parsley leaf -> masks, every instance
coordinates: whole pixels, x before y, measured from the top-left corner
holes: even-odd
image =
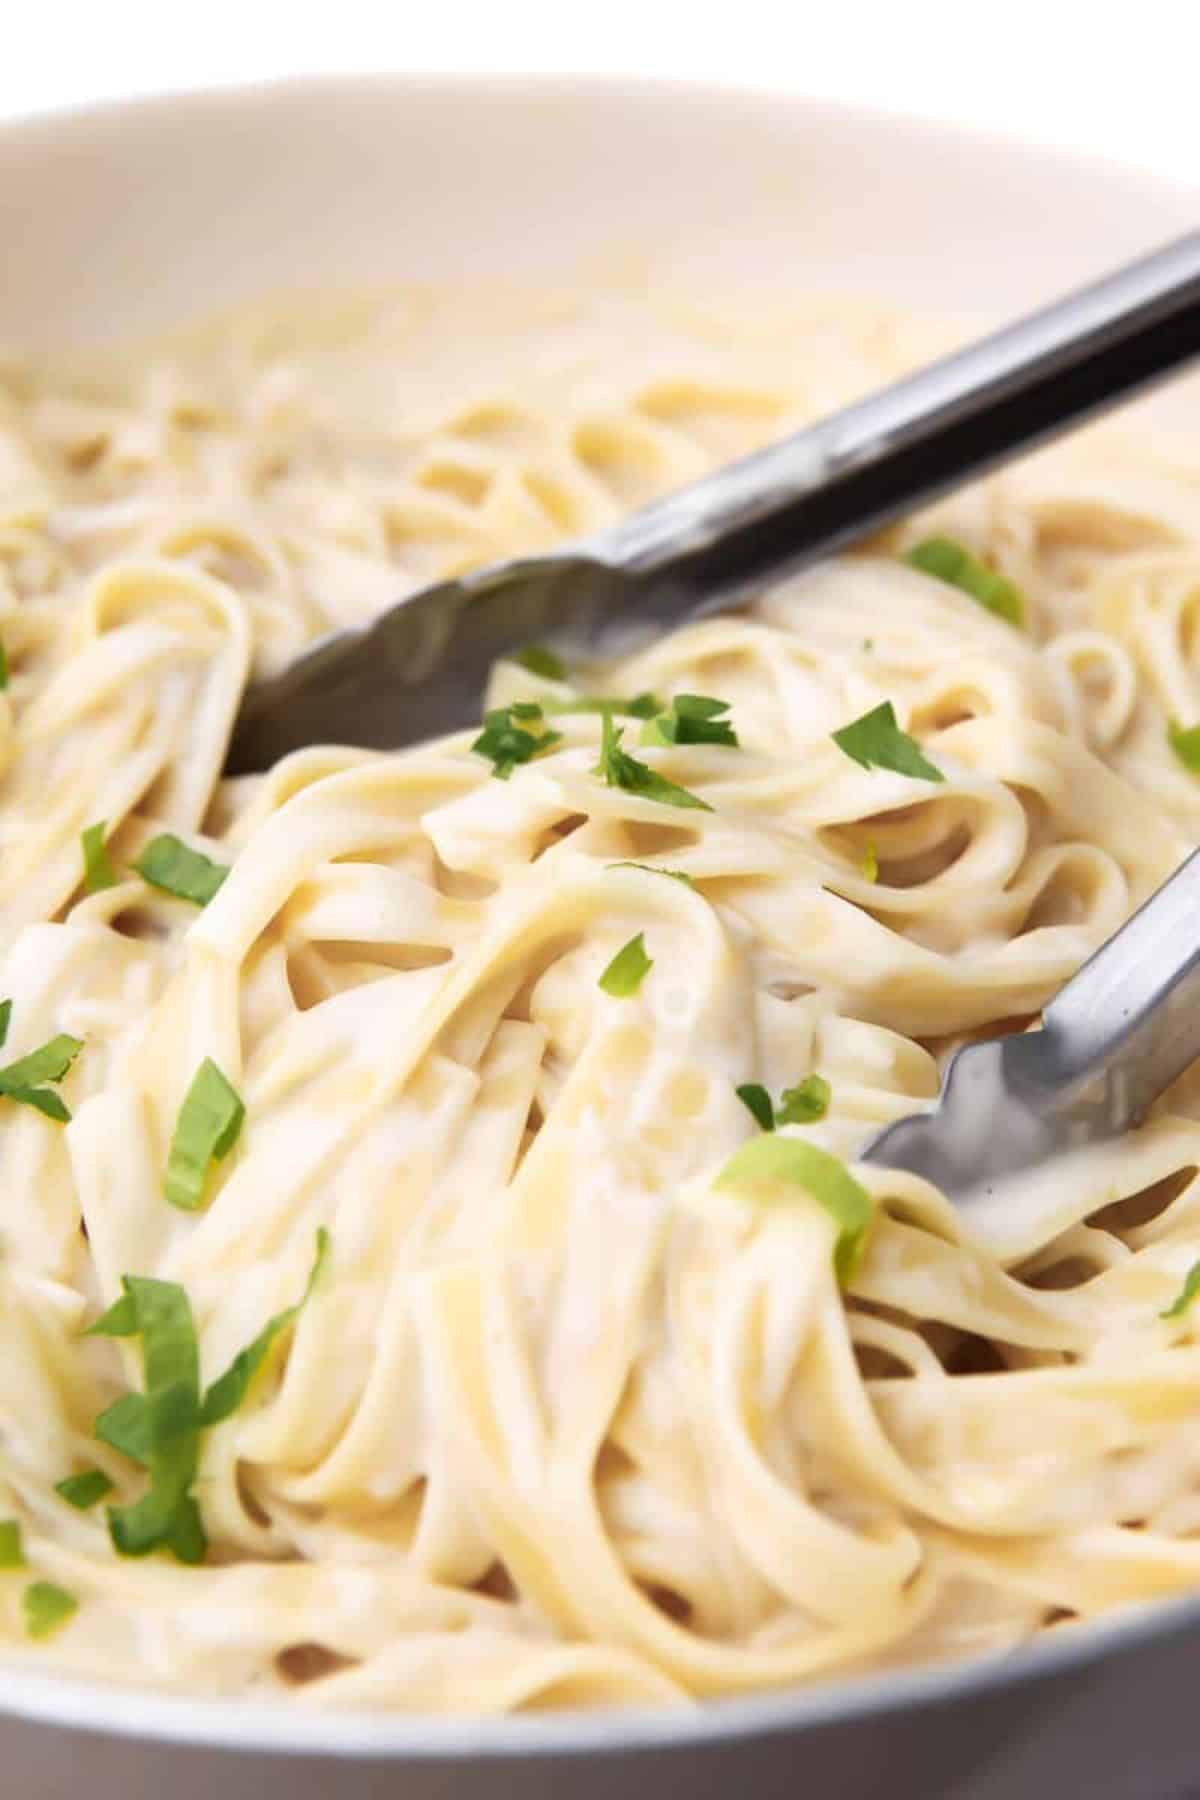
[[[23,1600],[27,1634],[32,1639],[39,1640],[49,1636],[67,1622],[78,1609],[78,1600],[64,1589],[46,1581],[39,1581],[30,1585],[24,1593]]]
[[[1020,589],[1009,578],[990,568],[959,543],[943,535],[924,540],[907,553],[904,559],[911,566],[966,593],[986,609],[1016,628],[1023,625],[1024,603]]]
[[[729,711],[729,703],[709,697],[684,694],[673,697],[670,709],[651,719],[643,725],[640,742],[644,745],[691,744],[709,743],[737,748],[739,741],[731,723],[721,716]]]
[[[1168,722],[1167,732],[1168,742],[1178,759],[1188,770],[1194,773],[1200,772],[1200,725],[1185,728],[1173,719]]]
[[[566,681],[568,677],[566,665],[554,652],[540,645],[531,644],[512,654],[509,659],[536,676],[547,680],[561,682]]]
[[[554,716],[566,714],[590,714],[603,715],[609,713],[646,720],[654,717],[662,708],[662,700],[650,693],[645,693],[629,698],[610,696],[583,696],[573,700],[553,703],[548,708]]]
[[[193,1079],[180,1110],[170,1148],[164,1182],[164,1197],[180,1210],[195,1211],[203,1205],[205,1185],[211,1164],[224,1158],[237,1142],[245,1116],[245,1105],[215,1062],[206,1057]]]
[[[0,1521],[0,1570],[9,1570],[26,1566],[21,1539],[21,1528],[18,1522],[14,1520]]]
[[[230,871],[228,866],[219,864],[189,846],[172,833],[158,835],[148,843],[132,866],[148,884],[198,906],[204,906],[216,895]]]
[[[612,997],[621,998],[629,997],[636,993],[646,975],[653,965],[653,959],[646,954],[643,933],[639,932],[616,953],[599,978],[598,986]]]
[[[493,776],[507,780],[517,765],[529,762],[561,741],[562,734],[546,727],[541,705],[531,702],[520,702],[506,708],[495,709],[485,714],[483,730],[470,747],[472,752],[493,762]]]
[[[796,1086],[783,1090],[778,1111],[778,1121],[779,1125],[812,1123],[824,1117],[828,1110],[831,1097],[830,1083],[818,1073],[812,1073]]]
[[[55,1484],[55,1491],[71,1505],[81,1511],[89,1509],[112,1492],[114,1484],[104,1471],[93,1469],[88,1471],[69,1476]]]
[[[764,1132],[771,1132],[775,1130],[775,1116],[773,1104],[766,1088],[760,1084],[751,1083],[738,1086],[735,1092]]]
[[[691,887],[695,887],[692,877],[683,871],[671,869],[657,865],[651,865],[631,860],[625,860],[606,864],[607,869],[632,868],[656,875],[661,875]]]
[[[892,703],[886,702],[832,734],[833,740],[848,757],[867,769],[878,767],[927,781],[940,783],[944,781],[944,775],[925,758],[915,740],[899,728]]]
[[[85,828],[81,834],[81,842],[84,865],[84,890],[90,894],[105,890],[117,885],[117,877],[112,867],[105,844],[106,821],[100,821]]]
[[[201,1424],[209,1428],[227,1419],[242,1403],[255,1377],[279,1337],[292,1326],[313,1292],[327,1261],[331,1239],[323,1226],[317,1233],[315,1257],[305,1289],[299,1301],[272,1317],[253,1341],[237,1354],[229,1368],[206,1391],[201,1409]]]
[[[873,1211],[871,1197],[837,1158],[801,1139],[765,1133],[742,1144],[721,1170],[714,1184],[719,1189],[748,1189],[770,1198],[770,1192],[788,1186],[803,1189],[831,1216],[837,1227],[834,1254],[834,1269],[843,1285],[850,1278],[860,1258]]]
[[[1161,1319],[1169,1320],[1181,1317],[1189,1308],[1200,1291],[1200,1261],[1196,1261],[1188,1271],[1180,1291],[1170,1307],[1160,1314]]]
[[[60,1123],[69,1122],[71,1115],[61,1097],[42,1083],[58,1083],[64,1078],[82,1047],[82,1041],[67,1034],[58,1034],[36,1050],[0,1068],[0,1096],[32,1107]],[[0,1002],[0,1044],[6,1039],[11,1010],[11,1001]]]
[[[623,731],[618,729],[611,714],[606,712],[603,716],[601,757],[593,772],[602,776],[608,785],[618,787],[648,799],[682,808],[712,811],[711,806],[688,790],[668,780],[643,762],[621,749]]]

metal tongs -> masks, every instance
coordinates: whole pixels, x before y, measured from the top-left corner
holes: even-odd
[[[615,654],[634,632],[659,632],[734,603],[766,582],[864,536],[873,529],[1129,398],[1200,354],[1200,232],[1196,232],[859,403],[654,503],[561,553],[492,566],[409,596],[362,630],[337,634],[246,694],[231,741],[227,773],[259,771],[294,749],[319,741],[394,749],[475,723],[491,665],[504,654],[532,642],[559,642],[581,657]],[[1047,1006],[1041,1030],[968,1047],[953,1058],[934,1110],[891,1125],[867,1147],[866,1159],[927,1176],[960,1202],[987,1194],[1000,1178],[1129,1127],[1200,1051],[1200,853],[1196,854]]]

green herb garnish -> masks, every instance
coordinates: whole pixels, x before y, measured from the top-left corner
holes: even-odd
[[[661,699],[650,693],[644,693],[630,698],[610,696],[583,696],[570,701],[550,702],[547,709],[554,716],[573,714],[599,715],[612,714],[646,720],[652,718],[663,709]]]
[[[242,1403],[254,1379],[279,1337],[292,1326],[313,1292],[328,1259],[331,1238],[323,1226],[317,1232],[315,1257],[305,1289],[299,1301],[272,1317],[254,1340],[237,1354],[229,1368],[206,1392],[201,1409],[201,1424],[207,1428],[226,1420]]]
[[[868,842],[862,856],[860,867],[863,878],[870,883],[874,884],[878,880],[879,866],[874,842]]]
[[[0,1521],[0,1571],[26,1567],[22,1544],[20,1524],[14,1520]]]
[[[1182,1316],[1188,1309],[1200,1291],[1200,1261],[1196,1261],[1188,1271],[1180,1291],[1170,1307],[1160,1314],[1161,1319],[1169,1320]]]
[[[612,997],[621,998],[629,997],[636,993],[646,975],[653,965],[653,960],[646,954],[643,934],[639,932],[616,953],[599,978],[598,986]]]
[[[569,677],[565,663],[553,652],[542,646],[531,644],[513,653],[509,659],[536,676],[550,681],[563,682]]]
[[[505,708],[495,709],[485,714],[483,730],[471,745],[471,751],[493,762],[493,776],[507,780],[517,765],[529,762],[561,741],[562,734],[546,727],[541,705],[531,702],[521,702]]]
[[[988,566],[955,540],[939,536],[924,541],[906,553],[904,560],[911,566],[964,592],[993,614],[1019,630],[1024,620],[1024,600],[1020,589],[1012,580]]]
[[[132,866],[148,884],[198,906],[204,906],[216,895],[230,871],[228,866],[219,864],[189,846],[176,836],[168,833],[157,836],[148,843]]]
[[[712,811],[711,806],[688,790],[668,780],[650,767],[621,748],[622,730],[618,729],[611,714],[605,712],[602,722],[602,746],[600,760],[593,772],[603,777],[607,784],[658,802],[676,807]]]
[[[731,723],[722,716],[729,712],[729,703],[709,697],[685,694],[674,696],[670,708],[647,721],[642,727],[641,740],[642,745],[698,744],[706,743],[738,748],[738,739]]]
[[[108,856],[105,841],[107,821],[100,821],[85,828],[81,835],[81,841],[84,865],[84,890],[90,894],[105,890],[117,885],[117,877]]]
[[[944,781],[944,775],[924,757],[916,741],[898,727],[892,702],[886,701],[868,713],[832,734],[833,740],[847,756],[864,768],[882,768],[923,780],[940,783]]]
[[[776,1119],[779,1125],[812,1123],[824,1117],[828,1110],[831,1097],[830,1083],[818,1073],[812,1073],[793,1088],[783,1090]]]
[[[686,872],[629,860],[608,863],[606,867],[610,869],[623,868],[632,868],[656,875],[660,875],[684,884],[690,887],[694,887],[693,879]]]
[[[43,1083],[58,1083],[65,1077],[82,1047],[82,1041],[67,1034],[58,1034],[39,1048],[0,1069],[0,1096],[32,1107],[60,1123],[69,1122],[71,1115],[62,1098]],[[7,1000],[0,1004],[0,1045],[6,1040],[12,1002]]]
[[[872,1198],[837,1158],[801,1139],[765,1133],[740,1146],[715,1179],[717,1189],[745,1189],[770,1199],[772,1189],[791,1187],[803,1189],[832,1217],[838,1229],[834,1250],[834,1268],[843,1285],[851,1276],[861,1255],[872,1214]]]
[[[107,1517],[112,1542],[121,1555],[140,1556],[166,1548],[182,1563],[203,1561],[207,1543],[198,1507],[191,1491],[198,1467],[201,1432],[227,1419],[244,1400],[254,1378],[280,1335],[291,1325],[312,1292],[329,1253],[328,1233],[319,1230],[314,1264],[300,1302],[274,1317],[201,1397],[198,1348],[189,1297],[179,1284],[124,1276],[122,1297],[90,1328],[90,1335],[141,1336],[145,1392],[126,1394],[96,1420],[95,1435],[148,1470],[149,1484],[146,1494],[134,1504],[109,1509]]]
[[[2,640],[0,640],[0,691],[6,690],[9,684],[9,667],[6,649]]]
[[[55,1491],[70,1505],[81,1511],[89,1509],[112,1492],[114,1484],[104,1472],[98,1469],[91,1470],[70,1476],[55,1484]]]
[[[78,1600],[67,1591],[50,1582],[38,1581],[28,1586],[22,1598],[28,1637],[38,1640],[48,1637],[68,1621],[78,1610]]]
[[[766,1088],[760,1084],[750,1083],[738,1086],[735,1092],[764,1132],[773,1132],[775,1128],[775,1114],[773,1104]]]
[[[223,1159],[235,1145],[245,1117],[245,1105],[212,1058],[206,1058],[193,1078],[178,1117],[169,1151],[164,1181],[164,1195],[171,1204],[185,1211],[198,1210],[202,1205],[210,1165]]]
[[[1191,772],[1200,774],[1200,725],[1184,728],[1175,719],[1168,722],[1167,732],[1168,742],[1180,762]]]

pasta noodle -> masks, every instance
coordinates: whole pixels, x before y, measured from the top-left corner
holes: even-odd
[[[258,311],[125,357],[0,365],[1,933],[11,1061],[48,1048],[39,1072],[0,1070],[0,1522],[18,1548],[0,1571],[0,1662],[170,1690],[291,1698],[306,1707],[484,1711],[691,1701],[860,1669],[993,1650],[1200,1582],[1200,1338],[1180,1289],[1200,1251],[1200,1086],[1186,1075],[1138,1133],[1043,1178],[1011,1219],[960,1215],[921,1181],[854,1162],[882,1125],[930,1103],[946,1056],[970,1035],[1020,1028],[1200,839],[1200,780],[1167,732],[1200,719],[1200,465],[1155,438],[1099,431],[965,492],[870,546],[596,672],[500,664],[490,707],[536,702],[558,737],[498,776],[470,732],[395,755],[314,746],[258,778],[222,781],[224,746],[246,681],[439,575],[564,540],[873,386],[925,354],[940,328],[841,302],[688,307],[602,288],[582,297],[497,293],[482,323],[465,295],[413,293]],[[718,1180],[768,1112],[781,1136],[846,1163],[871,1202],[864,1253],[839,1285],[836,1221],[812,1193]],[[1020,590],[1021,629],[903,557],[931,534],[950,536]],[[641,743],[643,718],[569,708],[593,693],[716,699],[731,730]],[[831,735],[888,702],[941,781],[855,761]],[[602,776],[616,729],[622,750],[702,806]],[[92,1471],[114,1517],[59,1484]],[[70,1596],[64,1617],[29,1602],[34,1580]]]

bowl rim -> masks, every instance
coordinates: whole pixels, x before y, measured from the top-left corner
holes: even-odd
[[[309,1710],[296,1703],[171,1694],[33,1672],[20,1665],[2,1668],[0,1724],[4,1719],[218,1751],[357,1760],[516,1759],[681,1749],[825,1727],[951,1704],[975,1695],[1085,1674],[1118,1656],[1175,1640],[1200,1642],[1200,1593],[1131,1607],[1091,1623],[1054,1632],[1020,1647],[964,1659],[827,1679],[808,1685],[716,1698],[691,1707],[629,1708],[495,1716]],[[213,121],[230,112],[392,94],[459,102],[468,94],[507,106],[568,97],[593,105],[662,103],[737,119],[749,113],[801,111],[812,121],[858,126],[876,137],[893,135],[1036,167],[1047,165],[1097,183],[1116,180],[1128,191],[1196,197],[1193,185],[1148,167],[1030,137],[805,94],[798,89],[617,73],[465,73],[437,70],[298,75],[183,88],[20,113],[0,119],[0,152],[131,126]]]

